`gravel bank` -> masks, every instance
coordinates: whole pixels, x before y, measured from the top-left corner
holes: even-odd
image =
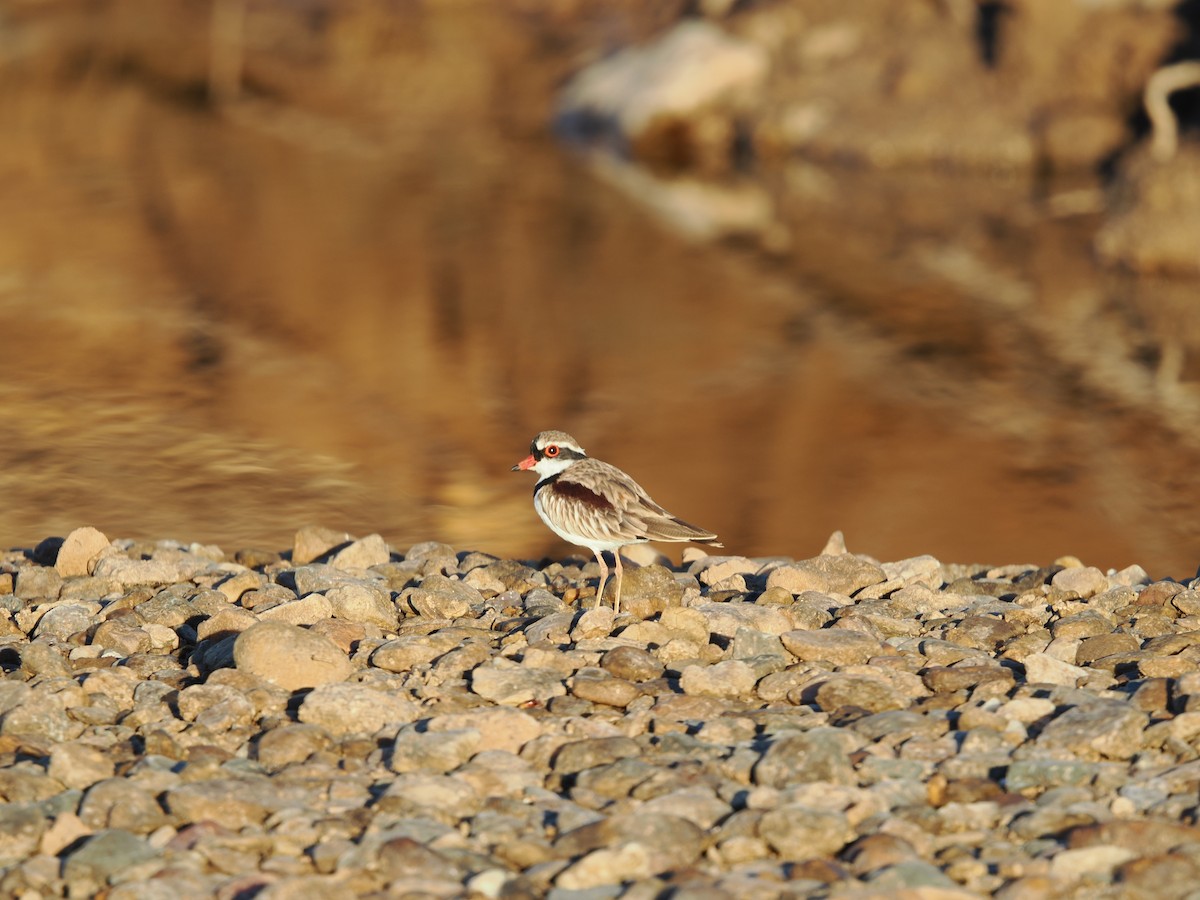
[[[891,563],[835,551],[810,560],[711,557],[689,550],[682,568],[629,567],[620,617],[591,605],[597,567],[581,560],[533,565],[426,542],[399,554],[382,541],[304,528],[285,554],[172,543],[134,544],[85,529],[0,559],[0,894],[13,897],[226,898],[458,897],[675,898],[810,896],[1183,897],[1199,880],[1200,586],[1151,581],[1138,566],[1108,574],[1066,559],[1051,567],[949,565],[925,556]]]

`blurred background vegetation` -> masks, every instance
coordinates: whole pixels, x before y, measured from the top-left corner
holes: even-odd
[[[395,547],[430,538],[500,554],[566,553],[532,514],[529,481],[508,472],[538,430],[559,427],[638,478],[669,509],[720,532],[730,553],[815,555],[833,529],[845,530],[851,549],[890,559],[927,552],[952,562],[1047,562],[1067,553],[1104,567],[1141,563],[1156,577],[1192,575],[1200,554],[1200,151],[1196,137],[1200,4],[1141,0],[651,0],[141,0],[6,0],[0,21],[0,542],[23,547],[86,522],[114,535],[283,548],[303,523],[384,535]]]

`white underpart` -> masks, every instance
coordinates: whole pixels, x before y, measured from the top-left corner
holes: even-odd
[[[564,530],[551,519],[544,511],[540,499],[540,494],[534,493],[534,507],[539,516],[549,529],[561,538],[571,544],[588,548],[595,553],[607,550],[615,553],[620,548],[639,541],[620,540],[620,541],[588,539]]]

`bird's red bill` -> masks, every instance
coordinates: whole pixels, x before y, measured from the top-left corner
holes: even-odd
[[[514,469],[523,471],[532,468],[536,465],[536,461],[533,455],[531,453],[529,456],[522,460],[513,467]]]

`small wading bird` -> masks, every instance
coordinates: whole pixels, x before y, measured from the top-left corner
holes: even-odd
[[[534,470],[539,477],[534,489],[534,507],[541,518],[552,531],[567,542],[590,549],[595,555],[601,570],[595,604],[600,604],[608,574],[603,552],[611,550],[615,559],[616,582],[614,611],[619,613],[622,577],[620,549],[627,545],[651,542],[692,542],[721,547],[716,535],[673,516],[652,500],[645,490],[623,471],[608,463],[589,457],[574,438],[562,431],[543,431],[531,442],[530,455],[512,467],[512,471]]]

